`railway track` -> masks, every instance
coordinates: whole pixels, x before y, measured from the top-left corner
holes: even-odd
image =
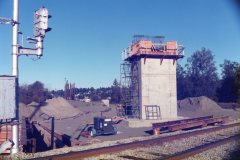
[[[240,140],[240,134],[236,135],[235,135],[228,138],[223,139],[210,143],[193,148],[190,149],[173,155],[163,158],[163,160],[179,160],[194,156],[195,155],[203,152],[216,147],[226,144],[231,142],[238,141]]]
[[[36,159],[57,160],[68,160],[81,159],[85,158],[94,157],[104,154],[113,154],[118,153],[122,151],[146,147],[153,146],[160,146],[164,143],[171,142],[182,139],[196,136],[208,133],[211,133],[228,129],[235,127],[240,126],[240,123],[234,123],[236,124],[232,124],[211,128],[184,133],[164,137],[160,137],[152,139],[145,140],[143,141],[139,141],[123,144],[116,145],[112,146],[93,149],[86,150],[82,151],[74,152],[69,153],[43,157],[39,158],[34,158]],[[199,151],[197,147],[195,152],[194,149],[190,150],[186,150],[185,152],[181,152],[181,155],[179,154],[169,156],[171,157],[165,156],[166,159],[173,159],[177,157],[176,159],[182,159],[181,157],[187,158],[186,157],[188,156],[186,155],[191,156],[197,153],[199,153],[203,151],[203,150]],[[216,145],[221,145],[230,141],[230,139],[225,139],[227,140],[223,140],[220,142],[212,142],[212,145],[208,144],[205,149],[206,150],[210,149]],[[145,158],[132,157],[128,157],[126,156],[122,158],[125,158],[142,160]],[[231,136],[231,140],[235,140],[238,139],[239,141],[239,134],[238,136],[232,137]],[[204,147],[203,145],[202,148]]]

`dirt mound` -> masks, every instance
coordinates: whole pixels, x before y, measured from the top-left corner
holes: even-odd
[[[207,97],[203,96],[199,97],[194,97],[188,98],[178,101],[178,108],[181,109],[185,109],[195,111],[200,111],[198,110],[206,111],[204,110],[210,111],[214,111],[223,109],[216,103],[216,102],[212,100]]]
[[[58,119],[66,118],[75,116],[83,112],[79,111],[81,110],[75,108],[66,100],[63,98],[59,97],[57,98],[50,99],[46,101],[46,105],[43,106],[42,105],[40,110],[44,113],[49,116],[52,116]]]
[[[77,115],[83,113],[79,109],[75,108],[66,100],[64,98],[58,97],[59,98],[48,99],[44,105],[40,105],[37,103],[32,103],[28,105],[21,103],[19,105],[20,120],[23,117],[28,117],[32,120],[42,121],[43,120],[47,120],[51,118],[49,117],[55,117],[55,119],[62,119],[76,116]]]
[[[181,100],[178,101],[178,114],[179,116],[190,117],[194,117],[203,116],[212,115],[216,117],[223,116],[227,116],[225,115],[231,116],[237,118],[237,112],[233,110],[229,110],[224,109],[220,106],[214,101],[207,97],[203,96],[199,97],[196,97],[188,98]]]
[[[236,110],[236,109],[240,108],[240,105],[236,103],[218,103],[222,108],[227,109],[232,109]]]

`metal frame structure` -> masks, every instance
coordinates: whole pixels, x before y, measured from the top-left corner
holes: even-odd
[[[121,75],[120,81],[121,87],[121,92],[122,98],[121,96],[122,105],[122,109],[118,110],[118,115],[127,116],[130,118],[140,118],[140,113],[139,94],[139,75],[138,60],[135,60],[135,61],[128,62],[130,61],[125,61],[125,62],[121,64],[121,71],[120,69]]]
[[[131,78],[131,64],[129,62],[125,62],[120,65],[120,77],[121,93],[121,102],[122,106],[118,108],[117,112],[118,116],[126,116],[128,112],[128,111],[124,109],[131,107],[131,94],[130,90]]]

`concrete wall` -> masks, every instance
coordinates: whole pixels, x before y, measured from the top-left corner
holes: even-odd
[[[177,105],[176,82],[176,64],[177,63],[173,64],[173,60],[168,59],[164,59],[161,65],[160,60],[161,59],[155,59],[147,58],[144,64],[144,59],[140,59],[141,63],[139,63],[140,67],[140,93],[140,115],[142,119],[146,119],[145,106],[146,105],[156,105],[160,106],[161,118],[164,119],[173,119],[177,118]]]

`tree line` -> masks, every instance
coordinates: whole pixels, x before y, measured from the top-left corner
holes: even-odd
[[[83,99],[87,97],[91,99],[93,101],[99,101],[102,99],[110,99],[110,102],[115,103],[120,103],[121,99],[120,86],[119,81],[118,83],[117,79],[114,79],[113,83],[111,87],[104,87],[96,88],[96,89],[92,87],[88,88],[74,88],[74,93],[75,97],[71,99]],[[59,90],[55,91],[52,91],[52,94],[56,97],[60,96],[63,97],[66,95],[67,90]]]
[[[54,90],[50,91],[43,86],[45,85],[41,82],[37,81],[32,84],[28,85],[21,85],[19,88],[19,101],[25,104],[29,104],[32,102],[43,103],[47,100],[45,99],[50,99],[54,97],[64,97],[65,95],[64,90]],[[120,103],[121,100],[120,85],[116,78],[111,87],[104,87],[96,88],[96,89],[92,87],[90,88],[74,88],[74,92],[76,100],[77,99],[83,99],[86,97],[90,98],[93,101],[99,101],[102,99],[106,99],[110,97],[110,102],[113,103]]]
[[[191,97],[206,96],[216,101],[221,102],[240,102],[240,78],[239,74],[240,70],[240,66],[239,62],[232,61],[228,60],[224,60],[224,61],[220,66],[221,72],[219,77],[217,69],[216,63],[214,59],[214,56],[211,50],[204,48],[196,51],[187,59],[187,63],[183,66],[177,63],[177,98],[182,99],[187,97]]]
[[[231,61],[226,59],[220,66],[220,73],[218,73],[217,66],[212,51],[203,47],[202,49],[194,52],[187,60],[186,64],[182,65],[178,63],[176,72],[177,78],[177,96],[178,100],[183,99],[187,97],[191,97],[206,96],[216,101],[221,102],[238,102],[240,105],[240,66],[239,62]],[[121,88],[119,82],[115,78],[111,87],[89,88],[74,88],[74,94],[76,98],[81,99],[87,97],[94,101],[98,101],[102,99],[110,98],[112,103],[121,103]],[[36,80],[33,84],[20,86],[19,91],[19,101],[28,104],[33,101],[41,103],[50,98],[59,96],[64,97],[64,90],[58,90],[50,91],[44,87],[44,84]]]

